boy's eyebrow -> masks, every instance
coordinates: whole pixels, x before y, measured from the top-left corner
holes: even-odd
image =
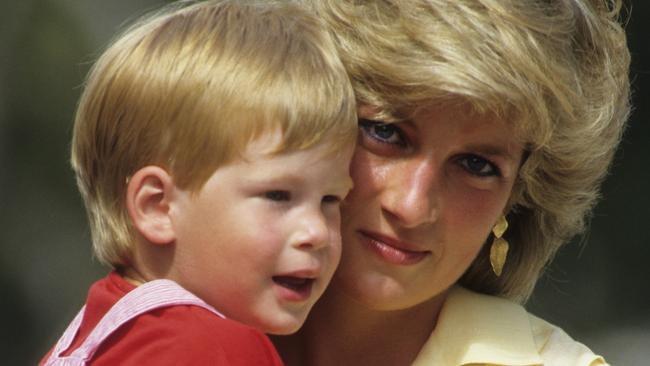
[[[248,182],[254,184],[271,184],[269,185],[282,183],[297,184],[301,184],[305,182],[303,175],[297,174],[288,173],[280,175],[268,178],[269,177],[256,177],[253,175],[252,177],[248,176]],[[346,179],[340,180],[336,183],[332,185],[335,189],[347,190],[351,190],[355,184],[349,175]]]
[[[341,187],[346,190],[352,190],[354,187],[354,182],[351,177],[348,176],[347,179],[346,178],[342,184],[341,182]]]
[[[248,177],[253,183],[257,182],[266,184],[281,183],[279,182],[285,183],[289,182],[290,183],[301,183],[304,181],[304,177],[298,174],[284,173],[280,175],[277,175],[270,177],[267,176],[268,172],[261,171],[261,176],[257,176],[254,174]]]

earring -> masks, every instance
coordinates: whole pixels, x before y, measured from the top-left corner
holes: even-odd
[[[497,277],[501,275],[506,259],[509,246],[508,242],[502,237],[508,227],[507,221],[504,215],[502,215],[494,226],[492,230],[494,237],[490,250],[490,262],[493,270]]]

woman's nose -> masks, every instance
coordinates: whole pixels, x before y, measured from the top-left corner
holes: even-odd
[[[324,247],[328,245],[330,240],[330,232],[326,218],[320,210],[311,209],[303,212],[297,220],[296,225],[296,230],[293,236],[293,245],[298,248],[309,250],[316,250]]]
[[[382,208],[385,213],[404,227],[411,228],[433,222],[437,219],[440,210],[439,203],[439,190],[442,183],[440,173],[438,173],[432,161],[425,159],[418,159],[410,161],[405,161],[395,166],[387,177],[385,190],[382,194]]]

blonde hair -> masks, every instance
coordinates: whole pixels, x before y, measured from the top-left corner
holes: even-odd
[[[490,240],[461,279],[461,284],[477,291],[523,301],[529,296],[544,267],[561,245],[584,229],[587,217],[598,198],[600,184],[605,176],[622,133],[629,111],[629,56],[624,31],[618,21],[622,2],[611,0],[528,0],[381,0],[375,1],[305,0],[329,26],[354,86],[358,102],[378,107],[387,121],[400,120],[399,111],[437,103],[460,101],[468,103],[478,112],[490,113],[511,122],[513,128],[527,145],[527,159],[521,168],[508,206],[510,227],[505,235],[511,247],[503,274],[498,278],[491,273],[488,255]]]
[[[125,205],[126,186],[129,176],[142,167],[152,164],[167,168],[180,188],[198,190],[219,166],[241,155],[249,142],[270,131],[281,130],[283,139],[275,153],[308,148],[326,139],[333,150],[353,143],[357,128],[354,94],[333,42],[320,21],[298,5],[285,1],[223,1],[181,2],[140,20],[115,41],[100,57],[91,71],[77,110],[72,143],[72,164],[88,213],[96,256],[102,261],[117,267],[129,264],[133,234]]]

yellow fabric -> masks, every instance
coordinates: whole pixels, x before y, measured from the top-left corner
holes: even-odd
[[[475,293],[458,286],[451,289],[439,316],[437,326],[414,362],[412,366],[432,366],[490,365],[513,366],[607,366],[602,357],[595,355],[585,346],[569,337],[564,331],[530,314],[521,306],[504,299]]]

